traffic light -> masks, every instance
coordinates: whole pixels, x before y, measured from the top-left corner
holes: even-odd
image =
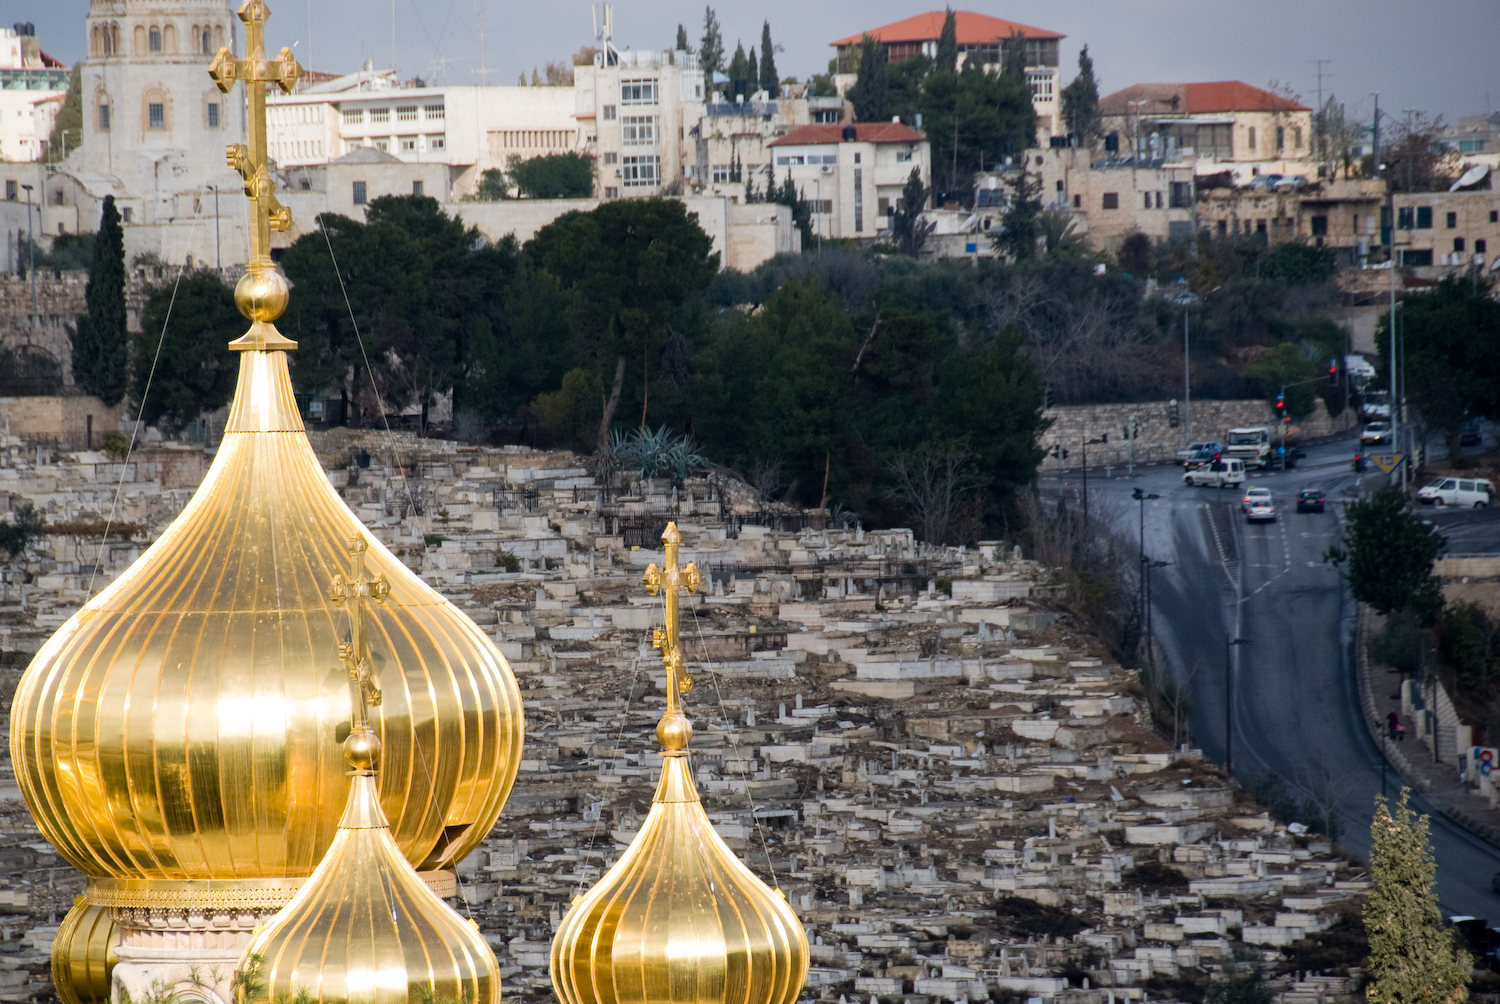
[[[1338,364],[1337,359],[1331,359],[1328,371],[1329,375],[1329,386],[1337,386],[1338,380]]]
[[[1283,417],[1285,413],[1285,409],[1284,392],[1279,392],[1276,399],[1275,408],[1277,412],[1278,418]]]

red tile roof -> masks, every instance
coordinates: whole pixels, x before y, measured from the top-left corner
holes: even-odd
[[[957,42],[961,47],[997,42],[1018,32],[1030,39],[1063,39],[1063,34],[969,11],[955,11]],[[883,43],[934,41],[939,39],[946,14],[945,10],[934,10],[890,24],[843,38],[830,44],[837,46],[858,44],[866,33]]]
[[[1100,99],[1100,111],[1107,115],[1121,115],[1135,112],[1130,102],[1146,102],[1140,107],[1141,114],[1210,114],[1252,111],[1268,112],[1287,111],[1309,111],[1306,106],[1266,90],[1238,81],[1162,84],[1136,84]]]
[[[856,141],[872,143],[905,143],[920,142],[926,139],[925,134],[898,122],[855,123]],[[842,142],[843,124],[815,124],[800,127],[771,142],[770,146],[832,145]]]

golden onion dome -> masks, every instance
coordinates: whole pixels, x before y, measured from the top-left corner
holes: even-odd
[[[348,682],[336,655],[349,621],[331,586],[348,562],[348,542],[364,529],[329,483],[307,440],[290,384],[285,349],[296,346],[260,318],[232,347],[243,352],[237,387],[216,459],[185,510],[133,566],[74,615],[40,650],[18,684],[11,719],[11,750],[18,784],[43,834],[68,862],[90,877],[89,900],[97,905],[281,907],[312,872],[334,839],[345,784],[339,746],[350,726]],[[368,552],[369,569],[389,584],[389,595],[368,614],[373,683],[383,695],[372,720],[386,752],[378,793],[396,846],[414,867],[447,869],[474,848],[492,827],[515,779],[524,731],[520,693],[502,654],[473,622],[376,541]]]
[[[671,523],[662,537],[666,543],[665,568],[648,567],[647,583],[652,593],[665,590],[666,627],[655,632],[667,669],[667,711],[656,730],[663,747],[662,772],[650,811],[638,834],[616,864],[566,913],[554,938],[551,951],[551,979],[562,1004],[790,1004],[797,999],[808,973],[809,951],[805,931],[783,896],[762,883],[731,851],[714,830],[701,803],[690,768],[687,747],[693,731],[681,710],[679,694],[692,686],[685,674],[679,636],[677,588],[697,589],[696,566],[677,567],[679,532]]]
[[[500,977],[496,958],[475,926],[450,909],[413,870],[394,840],[377,798],[374,765],[379,746],[372,733],[363,737],[357,709],[354,729],[347,741],[346,757],[354,768],[342,820],[326,856],[295,898],[253,937],[240,958],[236,974],[236,1004],[287,1000],[371,1004],[404,1004],[416,1000],[461,1001],[470,1004],[499,1004]]]

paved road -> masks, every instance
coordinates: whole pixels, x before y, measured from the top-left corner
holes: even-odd
[[[1295,495],[1304,487],[1323,488],[1331,502],[1382,486],[1386,478],[1378,473],[1357,475],[1349,469],[1353,443],[1313,446],[1295,471],[1254,476],[1251,483],[1272,488],[1281,514],[1275,523],[1248,525],[1239,509],[1240,492],[1185,487],[1177,467],[1138,468],[1137,477],[1088,478],[1095,509],[1131,541],[1137,539],[1139,508],[1129,495],[1135,485],[1162,498],[1145,502],[1145,550],[1150,557],[1172,563],[1153,574],[1154,630],[1174,675],[1188,687],[1195,707],[1191,720],[1194,743],[1221,764],[1225,753],[1226,638],[1241,637],[1249,643],[1235,649],[1233,771],[1242,784],[1271,771],[1296,793],[1336,807],[1346,851],[1367,859],[1373,799],[1382,787],[1381,754],[1361,720],[1352,661],[1353,605],[1336,571],[1322,562],[1321,554],[1339,535],[1339,513],[1296,514]],[[1445,911],[1500,920],[1500,896],[1490,892],[1490,877],[1500,870],[1500,851],[1434,812],[1431,837],[1439,866],[1438,892]],[[1447,535],[1467,543],[1450,545],[1450,551],[1500,550],[1500,516],[1480,513],[1438,516]],[[1045,478],[1043,482],[1075,494],[1081,485],[1077,475]],[[1400,789],[1393,770],[1386,784],[1393,795]],[[1432,812],[1419,797],[1417,808]]]

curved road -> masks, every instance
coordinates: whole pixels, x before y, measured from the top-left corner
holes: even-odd
[[[1272,488],[1280,515],[1275,523],[1248,525],[1239,511],[1239,491],[1185,487],[1175,465],[1138,469],[1134,478],[1089,476],[1089,490],[1097,512],[1129,540],[1137,541],[1139,509],[1129,495],[1135,485],[1162,498],[1145,502],[1145,549],[1148,557],[1172,563],[1153,572],[1153,628],[1171,671],[1192,695],[1192,737],[1212,761],[1225,762],[1226,639],[1240,637],[1248,643],[1235,649],[1233,772],[1242,785],[1269,771],[1280,777],[1293,794],[1332,808],[1341,822],[1341,847],[1366,861],[1374,798],[1382,790],[1382,755],[1361,719],[1352,658],[1353,605],[1336,571],[1320,555],[1340,534],[1337,502],[1386,483],[1379,473],[1356,475],[1350,469],[1353,441],[1312,447],[1295,471],[1253,475],[1251,483]],[[1413,806],[1432,815],[1432,842],[1438,865],[1438,892],[1444,911],[1500,921],[1500,896],[1490,891],[1491,876],[1500,870],[1500,850],[1432,810],[1418,794]],[[1296,514],[1295,495],[1306,486],[1325,490],[1330,504],[1326,514]],[[1046,477],[1073,497],[1080,488],[1078,475]],[[1385,783],[1391,796],[1399,794],[1400,778],[1392,768]],[[1475,544],[1492,534],[1489,524],[1474,527]]]

